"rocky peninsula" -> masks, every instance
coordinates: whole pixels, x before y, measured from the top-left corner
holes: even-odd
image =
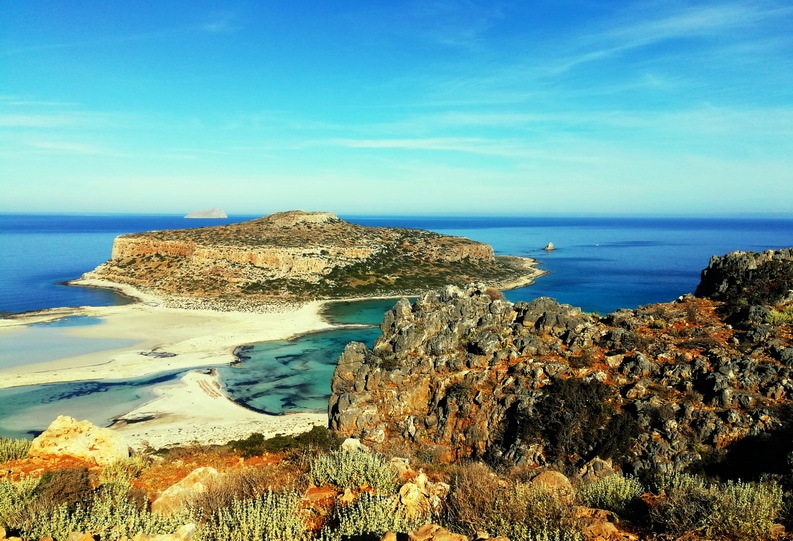
[[[540,273],[529,258],[497,257],[490,246],[464,238],[412,229],[362,226],[347,222],[328,212],[291,211],[278,213],[244,223],[191,229],[146,232],[119,236],[114,242],[111,259],[83,276],[76,284],[134,288],[140,296],[152,293],[170,307],[244,311],[257,311],[268,305],[324,299],[411,295],[448,284],[462,285],[477,281],[501,288],[510,288],[528,284]]]

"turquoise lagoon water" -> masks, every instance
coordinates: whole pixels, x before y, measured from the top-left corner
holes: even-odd
[[[594,312],[607,313],[617,308],[667,301],[694,290],[710,256],[736,250],[761,250],[793,246],[793,220],[549,218],[478,218],[344,217],[351,222],[370,225],[419,228],[463,236],[491,244],[498,254],[534,257],[548,273],[533,285],[505,293],[513,301],[549,296]],[[166,216],[96,216],[90,217],[0,216],[0,284],[0,312],[18,312],[59,306],[104,305],[129,301],[104,290],[62,286],[60,282],[77,277],[108,258],[115,235],[134,231],[218,224]],[[334,363],[348,341],[357,340],[371,345],[380,331],[374,328],[395,299],[331,304],[325,317],[340,324],[367,324],[371,326],[312,334],[295,340],[256,344],[242,352],[245,358],[234,367],[218,367],[229,395],[251,408],[272,413],[325,409]],[[180,377],[183,371],[124,381],[80,382],[0,390],[0,435],[16,437],[38,433],[58,414],[67,414],[104,424],[151,398],[153,387]],[[100,341],[91,345],[69,335],[64,325],[102,324],[93,319],[67,321],[52,327],[26,329],[34,334],[4,341],[0,332],[0,358],[12,356],[17,364],[68,356],[82,348],[106,349],[114,346]],[[553,253],[541,250],[551,240],[558,248]],[[248,217],[236,217],[221,223],[240,221]]]
[[[324,411],[327,406],[330,380],[338,357],[349,341],[361,341],[371,347],[380,332],[376,326],[395,301],[374,300],[355,303],[361,309],[358,313],[350,303],[330,303],[325,315],[331,322],[361,325],[357,327],[308,334],[294,339],[255,344],[238,350],[240,362],[232,366],[216,366],[231,398],[252,409],[266,413],[277,414],[299,411]],[[154,397],[154,387],[178,380],[187,370],[180,370],[124,381],[109,380],[63,383],[29,386],[0,390],[0,437],[30,438],[44,430],[57,415],[68,415],[80,419],[87,419],[97,425],[109,425],[114,418],[132,410]],[[77,318],[28,329],[35,331],[56,331],[79,323]],[[101,324],[97,317],[80,321],[85,324]],[[0,359],[5,355],[3,337],[0,333]],[[44,349],[51,353],[59,341],[54,341]],[[70,352],[76,345],[67,343]]]
[[[134,340],[116,339],[97,339],[72,336],[69,332],[70,328],[102,324],[101,318],[82,316],[80,317],[69,317],[46,323],[39,323],[22,327],[0,328],[0,369],[10,368],[22,365],[62,359],[96,352],[120,348],[135,344]]]

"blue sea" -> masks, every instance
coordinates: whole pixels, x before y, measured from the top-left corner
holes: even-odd
[[[547,273],[530,286],[506,292],[507,299],[514,301],[546,296],[602,315],[621,307],[634,308],[641,305],[672,300],[694,290],[711,255],[737,250],[757,251],[793,246],[793,219],[615,218],[485,218],[340,216],[349,221],[365,225],[418,228],[465,237],[492,245],[498,254],[534,257]],[[125,298],[107,290],[62,285],[109,259],[113,239],[121,233],[225,224],[248,220],[255,216],[237,216],[222,220],[189,220],[175,216],[98,215],[94,216],[0,215],[0,312],[15,313],[64,306],[104,306],[130,302]],[[372,345],[378,334],[377,325],[394,300],[374,300],[331,304],[326,317],[339,324],[364,324],[370,327],[327,331],[292,340],[256,344],[241,351],[242,363],[218,368],[230,397],[247,406],[270,414],[325,409],[334,362],[347,342],[357,340]],[[100,425],[152,398],[152,388],[180,377],[183,372],[172,372],[133,380],[53,384],[0,390],[0,436],[27,437],[43,430],[56,415],[65,414],[88,419]],[[123,346],[118,340],[98,341],[70,337],[68,327],[103,323],[95,318],[76,318],[47,325],[14,330],[0,329],[0,367],[5,368]],[[541,249],[550,241],[558,248],[550,253]]]

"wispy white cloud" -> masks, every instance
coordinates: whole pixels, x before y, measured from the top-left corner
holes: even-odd
[[[698,37],[736,37],[735,30],[746,28],[761,22],[793,14],[793,7],[782,7],[757,4],[741,4],[732,3],[717,5],[700,5],[686,8],[661,17],[654,13],[646,12],[635,15],[636,20],[612,21],[607,30],[584,35],[577,40],[580,51],[560,61],[551,72],[558,73],[567,71],[579,65],[609,58],[631,50],[675,39]]]
[[[27,128],[50,128],[67,126],[73,124],[74,119],[64,115],[21,114],[0,114],[0,127]]]
[[[49,153],[87,155],[98,156],[119,156],[120,153],[105,146],[89,143],[83,143],[67,141],[49,140],[39,140],[35,141],[26,141],[25,145],[35,150]]]
[[[200,24],[199,28],[204,31],[209,33],[218,34],[231,33],[242,29],[244,26],[238,22],[238,17],[236,13],[224,11],[212,15],[207,21]]]

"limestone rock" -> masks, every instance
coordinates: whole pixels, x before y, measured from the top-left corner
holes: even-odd
[[[201,467],[194,470],[183,479],[167,488],[152,504],[152,511],[166,515],[175,513],[196,496],[207,491],[210,485],[219,478],[219,473],[214,467]]]
[[[404,298],[384,315],[380,336],[371,349],[360,343],[349,344],[339,359],[331,384],[329,427],[344,437],[356,437],[376,451],[396,448],[429,449],[437,460],[452,461],[467,458],[511,463],[527,467],[573,467],[590,479],[612,470],[635,474],[645,470],[680,471],[701,460],[703,451],[722,449],[743,438],[768,433],[783,423],[780,406],[793,403],[793,345],[788,334],[772,326],[758,310],[750,311],[752,326],[735,327],[725,318],[722,302],[686,295],[673,302],[619,310],[601,317],[545,297],[512,304],[478,283],[466,287],[446,286],[419,296],[412,304]],[[735,282],[737,289],[760,290],[769,284],[767,272],[758,274],[758,284],[748,272]],[[756,257],[784,270],[784,250]],[[598,456],[613,463],[589,463]]]
[[[87,421],[79,421],[67,416],[58,416],[45,431],[32,441],[28,456],[32,458],[38,457],[43,458],[69,456],[102,465],[106,465],[129,457],[129,447],[122,437],[116,432],[107,428],[98,427]]]

